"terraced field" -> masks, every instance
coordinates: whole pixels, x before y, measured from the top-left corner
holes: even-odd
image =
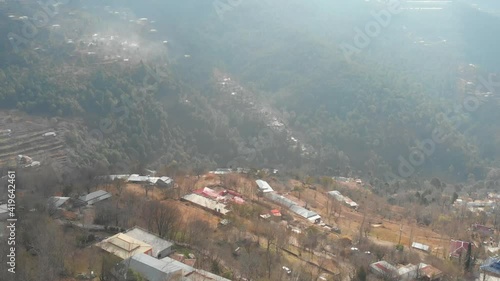
[[[68,123],[51,121],[45,118],[28,116],[12,111],[0,111],[0,131],[5,132],[0,135],[0,166],[15,165],[17,156],[24,155],[31,157],[34,161],[38,161],[43,165],[49,162],[63,165],[68,161],[64,139],[64,134],[67,129]],[[57,135],[44,136],[45,133],[53,132]],[[4,133],[9,129],[11,133]]]

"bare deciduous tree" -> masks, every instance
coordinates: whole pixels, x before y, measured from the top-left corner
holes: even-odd
[[[115,179],[114,181],[113,179],[113,184],[118,193],[119,198],[120,197],[122,193],[125,186],[125,181],[122,179]]]
[[[152,230],[157,232],[160,237],[172,237],[176,231],[179,226],[181,215],[179,210],[175,206],[171,205],[166,202],[154,201],[150,201],[143,205],[142,216],[145,221],[146,221],[148,229]]]

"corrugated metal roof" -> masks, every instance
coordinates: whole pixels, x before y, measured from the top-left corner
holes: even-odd
[[[162,281],[169,280],[174,275],[179,274],[179,276],[185,275],[192,271],[192,268],[185,266],[181,263],[171,259],[167,260],[162,259],[162,260],[157,259],[146,254],[141,253],[133,256],[129,259],[121,263],[125,264],[129,264],[129,268],[139,273],[149,281]]]
[[[410,280],[412,280],[418,276],[418,267],[417,265],[409,264],[408,265],[400,267],[397,271],[398,274],[401,281]]]
[[[486,260],[480,267],[480,269],[485,272],[500,275],[500,257],[496,257]]]
[[[450,243],[450,256],[453,257],[457,258],[461,255],[465,255],[466,250],[467,251],[469,244],[469,242],[457,240],[451,240]]]
[[[295,202],[281,195],[277,194],[273,192],[269,192],[271,193],[266,193],[264,196],[270,200],[274,201],[274,202],[289,208],[292,206],[297,205]]]
[[[149,178],[151,177],[145,176],[141,176],[137,174],[132,174],[128,179],[128,181],[133,182],[149,182]]]
[[[307,219],[312,222],[316,222],[317,220],[321,220],[321,216],[319,215],[315,215],[313,216],[307,218]]]
[[[438,278],[438,277],[442,276],[443,272],[438,269],[430,265],[424,263],[420,263],[420,274],[429,278],[430,279]]]
[[[55,197],[50,197],[48,201],[48,204],[53,207],[58,208],[62,206],[66,201],[70,199],[70,197],[61,197],[53,196]]]
[[[210,280],[217,281],[232,281],[230,280],[222,277],[201,269],[198,269],[187,276],[186,276],[184,280],[193,281],[212,281]]]
[[[111,175],[107,176],[109,177],[109,179],[113,180],[118,179],[129,180],[127,179],[131,176],[129,174],[125,174],[123,175]]]
[[[166,185],[167,183],[167,185],[172,183],[174,181],[169,177],[163,176],[162,178],[161,176],[159,180],[163,181]]]
[[[265,193],[274,191],[270,185],[265,181],[258,179],[260,180],[256,180],[256,182],[260,190],[261,190]]]
[[[187,201],[194,203],[201,206],[212,210],[219,209],[221,214],[226,214],[230,212],[226,207],[227,206],[223,204],[211,199],[202,196],[197,194],[189,194],[182,197],[182,198]]]
[[[392,265],[385,261],[377,261],[379,262],[372,263],[370,266],[371,269],[377,273],[381,275],[392,275],[397,273],[397,269]]]
[[[141,241],[133,238],[122,233],[117,234],[97,243],[96,246],[123,259],[126,259],[136,254],[141,253],[145,253],[149,251],[152,251],[152,247],[148,244]]]
[[[79,199],[85,202],[87,202],[87,204],[91,205],[98,202],[106,199],[111,197],[112,195],[109,193],[103,190],[99,190],[94,192],[93,192],[83,196],[79,197]]]
[[[266,193],[264,196],[268,199],[276,203],[291,209],[289,210],[304,218],[308,219],[314,217],[315,217],[314,220],[318,219],[316,218],[321,218],[316,212],[308,210],[300,206],[295,202],[281,195],[280,195],[273,192],[269,193]]]
[[[161,181],[168,185],[168,184],[172,183],[172,179],[166,176],[158,177],[146,176],[142,176],[137,174],[133,174],[129,176],[127,180],[130,182],[134,182],[147,183],[155,184],[159,181]]]
[[[173,243],[163,239],[149,232],[138,227],[135,227],[124,233],[128,236],[141,241],[148,244],[152,247],[153,255],[155,257],[157,257],[159,253],[165,250],[170,248],[174,245]]]
[[[421,244],[422,243],[413,242],[412,245],[413,249],[414,248],[428,252],[430,249],[431,248],[427,245]]]
[[[290,206],[290,210],[295,213],[307,219],[311,217],[318,216],[318,215],[316,212],[308,210],[304,208],[297,205],[295,205],[291,207]]]
[[[339,201],[343,201],[344,199],[344,197],[339,191],[336,190],[328,192],[329,195],[333,197],[337,200]]]

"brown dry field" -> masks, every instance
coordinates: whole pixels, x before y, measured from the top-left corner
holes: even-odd
[[[204,210],[189,203],[176,200],[164,200],[164,196],[159,188],[156,187],[148,192],[148,197],[155,200],[159,200],[164,203],[175,206],[179,209],[182,216],[183,223],[187,223],[186,224],[194,219],[200,219],[206,221],[210,223],[212,227],[216,227],[219,221],[218,217]],[[126,190],[138,196],[146,196],[144,188],[137,184],[126,184]]]
[[[450,237],[445,236],[443,237],[429,228],[417,225],[410,225],[406,220],[396,221],[385,219],[375,213],[376,211],[367,210],[366,222],[375,223],[382,222],[382,226],[378,227],[372,227],[368,235],[376,242],[380,240],[380,244],[393,245],[398,244],[400,228],[402,225],[401,244],[407,246],[411,246],[410,237],[413,236],[413,242],[421,243],[430,246],[434,253],[437,249],[442,254],[442,248],[447,249]],[[359,235],[359,228],[363,219],[363,213],[351,209],[342,205],[341,217],[337,219],[337,223],[342,230],[342,236],[352,238]],[[327,218],[326,209],[328,197],[325,192],[319,190],[304,189],[300,195],[302,200],[299,201],[297,192],[290,192],[287,197],[297,202],[314,202],[314,204],[309,204],[310,208],[320,214],[323,218]],[[388,206],[393,213],[403,214],[403,208],[398,206]],[[367,192],[363,189],[354,183],[346,185],[350,188],[362,192]],[[291,187],[295,185],[301,185],[299,181],[290,180],[288,184]],[[330,221],[334,222],[334,217],[332,214]]]

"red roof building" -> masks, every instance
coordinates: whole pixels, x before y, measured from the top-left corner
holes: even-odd
[[[451,240],[450,243],[449,256],[455,258],[465,257],[470,242],[463,241],[457,240]]]
[[[472,227],[473,231],[474,231],[481,234],[482,235],[488,236],[489,235],[493,235],[494,233],[494,229],[483,225],[477,224],[473,224]]]
[[[280,210],[276,209],[271,210],[270,212],[273,216],[280,217],[282,216]]]
[[[218,199],[216,198],[220,197],[220,193],[219,193],[212,189],[207,187],[204,187],[204,188],[196,190],[195,191],[196,194],[201,195],[205,197],[213,199]]]

